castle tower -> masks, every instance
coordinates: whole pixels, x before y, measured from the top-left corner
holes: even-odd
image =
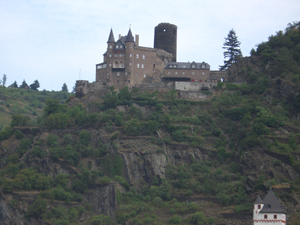
[[[106,60],[105,60],[107,63],[107,72],[106,77],[107,75],[107,81],[113,82],[112,77],[111,69],[113,64],[113,50],[115,45],[115,41],[113,33],[113,30],[111,29],[107,43],[107,44]]]
[[[258,195],[254,203],[253,212],[253,221],[257,221],[259,218],[259,213],[263,207],[264,205],[264,204],[260,196]]]
[[[154,44],[154,48],[157,48],[162,49],[170,53],[172,53],[172,62],[176,62],[177,56],[177,26],[172,24],[166,23],[161,23],[155,27]]]
[[[134,73],[134,58],[135,60],[134,53],[134,38],[132,34],[131,29],[129,29],[128,33],[125,40],[125,45],[126,49],[125,56],[125,80],[127,80],[127,85],[130,90],[134,84],[134,80],[133,78],[135,74]],[[127,75],[127,79],[126,77]]]

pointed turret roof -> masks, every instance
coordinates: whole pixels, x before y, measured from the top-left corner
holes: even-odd
[[[114,35],[113,34],[113,30],[111,29],[109,37],[107,43],[115,43]]]
[[[269,190],[269,191],[263,200],[264,207],[263,208],[259,213],[285,213],[285,212],[272,190]]]
[[[263,200],[261,199],[260,195],[258,195],[254,203],[255,204],[263,204]]]
[[[128,34],[127,34],[125,42],[134,42],[134,38],[131,31],[131,28],[129,28]]]

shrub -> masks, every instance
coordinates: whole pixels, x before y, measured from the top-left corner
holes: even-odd
[[[203,225],[207,224],[207,220],[203,212],[197,212],[195,213],[190,215],[189,219],[191,224],[202,225]]]
[[[182,220],[180,216],[176,215],[172,216],[169,220],[169,223],[172,224],[180,224]]]
[[[25,135],[21,132],[23,131],[17,130],[14,132],[14,134],[17,140],[18,139],[19,140],[23,138],[24,136]]]
[[[36,218],[42,217],[42,215],[46,212],[47,202],[44,198],[43,200],[39,195],[30,206],[29,205],[28,211],[26,216],[29,217],[38,217]]]

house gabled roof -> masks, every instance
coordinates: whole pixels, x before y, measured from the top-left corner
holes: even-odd
[[[263,200],[263,205],[264,203],[263,209],[258,213],[285,213],[285,212],[272,190],[269,190],[269,191]]]
[[[109,37],[107,43],[115,43],[115,41],[112,29],[111,29]]]
[[[131,29],[129,29],[128,34],[127,34],[125,42],[134,42],[134,38],[132,34]]]
[[[255,204],[263,204],[263,200],[261,199],[260,195],[258,195],[254,203]]]

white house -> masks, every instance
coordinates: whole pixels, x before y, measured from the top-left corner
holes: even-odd
[[[286,215],[284,210],[271,189],[269,191],[263,200],[261,198],[258,194],[258,196],[254,203],[253,214],[253,225],[264,225],[268,224],[281,225],[286,225]]]

